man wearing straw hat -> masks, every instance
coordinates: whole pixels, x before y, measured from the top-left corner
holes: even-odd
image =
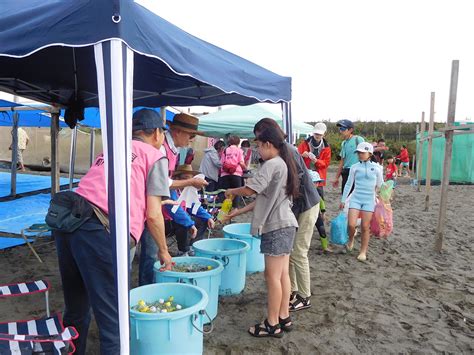
[[[173,175],[177,165],[179,151],[178,148],[185,147],[187,148],[196,135],[203,135],[205,133],[198,131],[199,118],[183,113],[179,113],[174,116],[173,121],[168,121],[169,129],[165,134],[165,139],[161,148],[161,152],[166,155],[169,163],[169,186],[171,190],[181,189],[190,186],[201,189],[209,184],[203,179],[193,177],[182,180],[173,179]],[[146,228],[141,240],[141,249],[139,271],[139,285],[146,285],[154,282],[153,266],[156,261],[157,247],[153,242],[150,234]],[[169,221],[173,219],[165,212],[165,220]]]

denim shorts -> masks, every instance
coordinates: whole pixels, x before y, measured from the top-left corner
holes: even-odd
[[[262,254],[269,256],[275,256],[290,255],[292,251],[296,232],[296,227],[287,227],[285,228],[279,229],[271,232],[265,233],[261,235],[261,243],[260,250]]]

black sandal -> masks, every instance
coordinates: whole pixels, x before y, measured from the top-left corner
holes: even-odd
[[[294,312],[310,308],[311,306],[310,297],[305,298],[299,295],[299,294],[297,295],[296,296],[296,300],[291,303],[290,306],[289,310],[290,312]]]
[[[279,323],[273,326],[270,325],[267,319],[263,322],[264,327],[262,327],[262,324],[256,324],[254,327],[253,333],[250,329],[248,331],[252,336],[257,337],[272,337],[281,338],[285,335],[284,334]],[[266,333],[261,333],[263,331]]]
[[[286,319],[279,318],[280,326],[282,330],[286,332],[290,332],[292,331],[294,326],[292,322],[290,315],[289,317],[285,318]]]

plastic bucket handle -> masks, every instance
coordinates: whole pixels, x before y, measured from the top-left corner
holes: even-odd
[[[196,279],[192,278],[188,278],[182,279],[184,278],[179,278],[178,281],[178,283],[188,284],[189,283],[185,281],[188,280],[190,281],[192,285],[197,286],[197,282]]]
[[[228,266],[228,265],[230,261],[228,256],[224,256],[220,257],[216,256],[213,256],[213,259],[220,261],[222,261],[224,267]]]
[[[202,332],[194,323],[198,318],[197,314],[194,314],[192,317],[192,326],[199,332],[205,335],[210,334],[213,332],[214,326],[213,322],[206,310],[202,310],[198,312],[201,315],[207,315],[205,316],[209,319],[210,329],[206,331],[206,330],[203,329]]]

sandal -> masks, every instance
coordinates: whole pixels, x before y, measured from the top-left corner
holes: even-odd
[[[285,318],[286,319],[279,318],[279,322],[280,326],[283,331],[288,332],[292,331],[294,326],[292,322],[290,315],[289,317]]]
[[[294,312],[310,308],[311,306],[311,304],[310,297],[305,298],[301,296],[298,294],[297,296],[296,294],[296,299],[295,301],[291,303],[289,311],[292,312]]]
[[[271,326],[269,323],[267,319],[265,319],[265,320],[262,327],[262,324],[256,324],[254,327],[253,331],[250,329],[248,330],[249,334],[255,337],[271,337],[282,338],[284,335],[283,331],[281,328],[280,323],[275,324],[277,325]],[[266,333],[262,333],[262,331],[264,332]]]

